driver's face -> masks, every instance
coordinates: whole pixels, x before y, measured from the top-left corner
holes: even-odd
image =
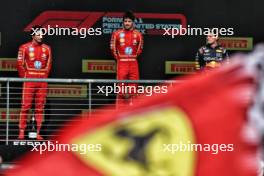
[[[127,18],[125,18],[123,22],[124,27],[127,31],[128,30],[133,28],[133,21],[131,19]]]
[[[40,30],[36,32],[32,37],[36,42],[41,43],[43,39],[43,35],[42,30],[41,32]]]
[[[208,44],[212,44],[216,42],[218,38],[219,37],[213,34],[209,34],[207,37],[207,42]]]

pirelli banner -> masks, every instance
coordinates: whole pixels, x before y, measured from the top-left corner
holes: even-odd
[[[19,121],[20,113],[20,108],[9,108],[9,121],[12,122],[17,122]],[[0,122],[6,122],[7,118],[7,113],[6,108],[0,108]],[[31,109],[28,114],[27,121],[30,121],[31,117],[31,116],[33,113],[33,112]],[[44,117],[43,121],[45,121],[45,119]],[[45,118],[45,114],[44,116]]]
[[[50,98],[57,98],[86,98],[87,96],[87,85],[74,85],[56,84],[49,84],[48,87],[48,92],[47,97]]]
[[[17,71],[17,62],[16,58],[0,58],[0,71]]]
[[[87,85],[75,84],[76,85],[62,84],[48,84],[47,97],[50,98],[87,98],[88,93],[87,92],[88,90]],[[2,96],[1,92],[1,88],[2,86],[0,83],[0,97]]]
[[[116,71],[116,62],[113,60],[89,60],[87,59],[82,61],[82,72],[85,73],[115,73]]]
[[[166,61],[165,64],[165,74],[191,74],[195,72],[196,70],[196,66],[194,61]]]
[[[249,51],[253,49],[253,38],[249,37],[223,37],[219,38],[219,41],[218,41],[220,45],[224,47],[228,50],[249,50]]]
[[[113,60],[83,60],[82,63],[82,72],[85,73],[116,73],[116,62]],[[17,71],[17,62],[16,58],[0,58],[0,71]]]

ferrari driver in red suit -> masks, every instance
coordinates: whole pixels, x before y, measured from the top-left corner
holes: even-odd
[[[139,31],[134,28],[134,23],[135,17],[132,12],[126,12],[123,17],[123,28],[116,31],[112,34],[110,47],[113,55],[117,61],[117,80],[139,80],[139,75],[138,64],[137,57],[142,53],[143,45],[143,36]],[[129,84],[119,84],[119,86],[128,90],[132,90],[132,92],[125,92],[123,91],[118,94],[117,99],[117,104],[132,103],[131,97],[136,93],[136,88],[137,84],[133,83]],[[128,87],[134,87],[130,89],[126,89]]]
[[[32,28],[31,34],[32,36],[32,41],[29,42],[20,46],[18,54],[17,62],[17,66],[20,78],[47,78],[50,72],[51,68],[51,50],[49,46],[42,43],[43,35],[41,30],[41,26],[36,26]],[[43,118],[44,109],[44,105],[46,100],[47,88],[47,82],[24,82],[23,84],[22,101],[22,105],[20,114],[19,129],[19,134],[18,139],[24,139],[24,135],[28,113],[32,105],[32,101],[35,100],[35,117],[37,124],[37,139],[40,140],[44,139],[40,136],[40,131]]]

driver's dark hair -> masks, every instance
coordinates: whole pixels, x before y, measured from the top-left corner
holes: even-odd
[[[31,27],[30,34],[31,36],[34,35],[34,31],[41,31],[42,30],[42,26],[39,25],[35,25]]]
[[[132,11],[128,11],[126,12],[125,12],[123,16],[123,20],[127,18],[132,19],[130,20],[135,21],[135,16],[133,12]]]

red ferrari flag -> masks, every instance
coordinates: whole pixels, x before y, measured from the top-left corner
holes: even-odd
[[[254,132],[254,128],[250,124],[248,118],[248,111],[252,104],[256,90],[256,76],[244,63],[246,56],[238,56],[239,62],[235,62],[206,74],[201,74],[190,77],[183,83],[170,88],[167,94],[146,97],[144,100],[125,110],[121,110],[111,113],[104,113],[75,124],[74,127],[64,129],[65,132],[59,142],[50,142],[41,145],[34,151],[47,150],[41,155],[35,153],[26,159],[21,161],[21,165],[16,169],[11,171],[6,175],[23,176],[45,176],[49,175],[64,176],[82,175],[91,176],[206,176],[257,176],[257,158],[256,154],[258,139]],[[47,152],[49,148],[54,152]]]

